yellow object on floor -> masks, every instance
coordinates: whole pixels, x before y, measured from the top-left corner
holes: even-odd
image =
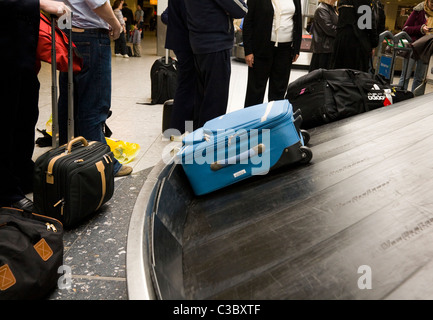
[[[125,142],[125,141],[110,138],[106,138],[107,143],[110,147],[112,152],[113,152],[114,156],[121,164],[125,164],[131,162],[136,156],[140,150],[140,145],[136,143]]]

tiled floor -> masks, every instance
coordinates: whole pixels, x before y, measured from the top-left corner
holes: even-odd
[[[113,56],[112,65],[112,116],[106,121],[113,133],[112,138],[140,144],[141,149],[137,156],[130,164],[135,169],[130,177],[116,178],[114,196],[96,215],[76,229],[65,232],[65,244],[64,263],[72,269],[72,282],[70,288],[56,290],[49,299],[76,300],[101,300],[108,299],[112,300],[127,299],[126,280],[126,245],[129,220],[138,194],[151,168],[163,158],[170,150],[168,141],[162,137],[161,131],[162,117],[162,105],[144,105],[140,102],[149,102],[151,94],[150,73],[151,66],[156,59],[156,37],[154,32],[146,31],[142,43],[142,58],[131,57],[127,59]],[[228,111],[242,108],[246,90],[247,67],[244,63],[233,60]],[[44,63],[38,77],[41,83],[39,108],[40,112],[37,128],[44,129],[51,114],[51,76],[50,65]],[[292,70],[291,81],[305,74],[306,70],[297,68]],[[35,147],[34,159],[50,148]],[[430,84],[426,92],[433,92]]]

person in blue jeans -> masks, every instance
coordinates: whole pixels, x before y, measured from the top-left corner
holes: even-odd
[[[110,31],[114,40],[119,37],[121,30],[121,25],[115,16],[108,0],[64,0],[63,2],[70,7],[73,14],[72,19],[72,39],[83,58],[83,68],[78,74],[74,74],[74,110],[75,136],[83,136],[86,140],[106,143],[104,128],[111,106],[111,58]],[[68,94],[67,90],[68,82],[68,74],[61,72],[59,79],[59,141],[61,145],[67,142]],[[114,165],[114,173],[116,177],[128,175],[132,172],[132,167],[123,165],[115,158]]]
[[[429,28],[427,27],[429,15],[427,11],[431,12],[433,9],[433,0],[425,0],[414,7],[412,12],[404,24],[403,31],[407,32],[413,43],[429,32]],[[411,91],[413,91],[424,82],[428,65],[419,60],[417,60],[410,58],[408,63],[406,58],[403,63],[401,76],[398,85],[404,89],[407,89],[409,80],[411,76],[414,65],[416,64],[414,73],[414,77]],[[425,89],[418,93],[424,94]]]

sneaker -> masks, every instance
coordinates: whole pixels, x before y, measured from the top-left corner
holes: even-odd
[[[124,54],[123,57],[125,58],[129,58],[129,55],[128,54]]]
[[[115,56],[121,57],[122,55],[123,54],[117,53],[116,52]]]
[[[119,171],[115,174],[115,177],[120,177],[130,175],[133,170],[134,169],[130,166],[122,165],[122,166]]]

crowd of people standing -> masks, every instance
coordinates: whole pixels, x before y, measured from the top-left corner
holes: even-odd
[[[214,1],[192,0],[168,0],[168,11],[166,47],[173,50],[179,62],[178,84],[173,115],[177,120],[171,124],[182,134],[186,131],[184,121],[193,121],[193,129],[201,127],[205,122],[226,113],[231,73],[231,53],[234,37],[233,19],[242,19],[243,40],[248,74],[245,107],[264,102],[265,86],[269,85],[268,100],[283,99],[288,86],[292,64],[299,58],[302,32],[302,10],[300,0],[224,0]],[[33,0],[18,10],[14,6],[17,1],[7,0],[0,2],[7,13],[12,7],[20,17],[31,15],[40,8],[50,11],[54,3],[65,5],[73,12],[73,36],[79,52],[84,53],[84,71],[74,76],[76,125],[76,133],[90,140],[105,141],[103,127],[110,111],[111,101],[111,39],[115,41],[115,54],[128,57],[125,47],[129,31],[143,29],[144,12],[138,4],[134,15],[123,0],[107,1],[90,0],[86,1],[72,0],[57,1]],[[370,7],[374,11],[373,3],[381,4],[379,0],[319,0],[319,5],[314,15],[314,22],[311,30],[313,55],[309,72],[319,68],[349,68],[364,71],[371,71],[373,52],[377,45],[378,37],[383,28],[383,16],[373,16],[370,28],[360,28],[358,22],[362,14],[358,9],[363,6]],[[1,119],[14,119],[24,105],[34,107],[31,112],[24,112],[29,117],[26,129],[21,130],[20,135],[27,131],[26,154],[19,158],[28,163],[19,166],[26,170],[16,170],[13,163],[2,164],[2,177],[9,181],[15,181],[8,190],[1,190],[0,202],[10,204],[24,199],[23,192],[31,189],[30,182],[23,175],[30,175],[32,168],[31,156],[33,151],[34,127],[37,117],[37,98],[18,105],[10,104],[17,114],[7,114]],[[424,0],[416,6],[402,27],[415,41],[433,30],[433,0]],[[60,142],[66,142],[67,74],[60,73],[59,117]],[[422,81],[426,71],[426,65],[411,58],[408,71],[415,65],[415,77],[412,90]],[[34,93],[25,98],[37,97],[39,85],[31,73],[21,73],[29,76],[16,81],[25,81]],[[114,166],[115,174],[121,176],[131,174],[132,168],[116,162]],[[34,56],[33,48],[29,45],[37,40],[37,35],[29,34],[34,38],[22,48],[22,55]],[[134,54],[140,57],[140,44],[135,41]],[[19,68],[24,68],[26,59],[16,62]],[[4,43],[12,43],[7,36],[3,34]],[[7,136],[15,130],[7,130]],[[401,77],[410,77],[409,73]]]

